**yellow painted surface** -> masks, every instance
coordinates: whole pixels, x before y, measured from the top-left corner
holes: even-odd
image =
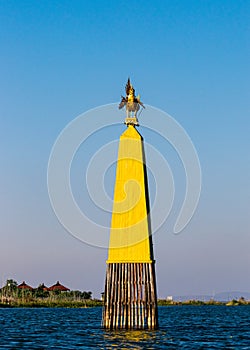
[[[127,129],[120,137],[118,157],[116,173],[116,180],[114,194],[114,199],[110,235],[109,253],[107,263],[119,262],[152,262],[150,250],[149,228],[147,210],[145,186],[144,174],[142,137],[133,125],[128,125]]]

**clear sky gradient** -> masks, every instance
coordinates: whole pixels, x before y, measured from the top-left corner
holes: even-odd
[[[105,249],[91,247],[76,240],[60,225],[51,207],[47,190],[47,165],[51,149],[58,135],[67,124],[81,113],[98,106],[119,101],[129,75],[143,102],[166,111],[184,127],[197,149],[202,169],[203,181],[200,202],[193,219],[180,235],[173,235],[170,223],[166,223],[154,237],[158,292],[159,296],[212,293],[237,290],[250,292],[250,221],[249,217],[250,189],[249,183],[250,175],[249,149],[250,143],[250,123],[249,119],[250,3],[242,0],[212,1],[96,1],[38,1],[0,0],[0,50],[1,182],[0,283],[9,278],[35,286],[43,282],[48,286],[59,280],[72,289],[92,290],[97,298],[103,290],[107,253]],[[167,146],[143,129],[143,114],[140,131],[148,142],[152,143],[168,158]],[[83,174],[80,163],[85,164],[93,150],[90,143],[77,156],[78,165],[73,169],[77,179],[77,168]],[[117,120],[122,125],[110,131],[110,136],[101,135],[98,141],[117,139],[124,128],[120,112],[117,112]],[[80,185],[74,189],[80,197]],[[114,167],[109,178],[114,181]],[[110,182],[108,192],[114,186]]]

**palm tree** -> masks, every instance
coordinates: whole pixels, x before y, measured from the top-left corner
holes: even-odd
[[[12,279],[8,279],[6,282],[5,286],[1,289],[2,298],[2,302],[4,298],[7,301],[9,301],[10,298],[15,298],[17,296],[18,288],[17,290],[17,285],[18,285],[16,281]]]

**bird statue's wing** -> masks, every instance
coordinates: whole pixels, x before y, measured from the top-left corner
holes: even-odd
[[[123,96],[120,97],[122,98],[118,108],[121,109],[126,105],[127,101],[125,97]]]
[[[141,101],[140,100],[140,96],[139,94],[136,98],[136,102],[142,106],[144,109],[145,107]]]
[[[138,103],[145,109],[145,108],[144,104],[140,101],[138,99]]]

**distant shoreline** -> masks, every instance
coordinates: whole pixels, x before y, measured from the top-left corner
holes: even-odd
[[[92,299],[84,301],[51,301],[39,299],[35,300],[29,301],[11,300],[6,302],[0,302],[0,308],[79,308],[102,307],[104,301],[96,299]],[[162,299],[158,299],[158,306],[205,306],[209,305],[222,306],[235,306],[250,305],[250,301],[246,301],[241,299],[237,300],[234,299],[228,302],[217,301],[213,300],[207,301],[194,300],[180,301],[170,301]]]
[[[71,300],[53,300],[55,301],[39,299],[36,300],[34,299],[29,301],[15,300],[11,300],[7,302],[0,302],[0,308],[80,308],[99,307],[103,305],[103,303],[101,300],[93,299],[77,301],[78,300],[69,301]]]
[[[165,300],[159,299],[158,302],[158,306],[176,306],[181,305],[179,306],[186,305],[193,305],[200,306],[204,305],[227,306],[233,306],[250,305],[250,301],[247,301],[243,298],[239,298],[241,299],[233,299],[230,301],[219,301],[213,300],[205,301],[197,300],[177,301],[172,300],[172,301]]]

